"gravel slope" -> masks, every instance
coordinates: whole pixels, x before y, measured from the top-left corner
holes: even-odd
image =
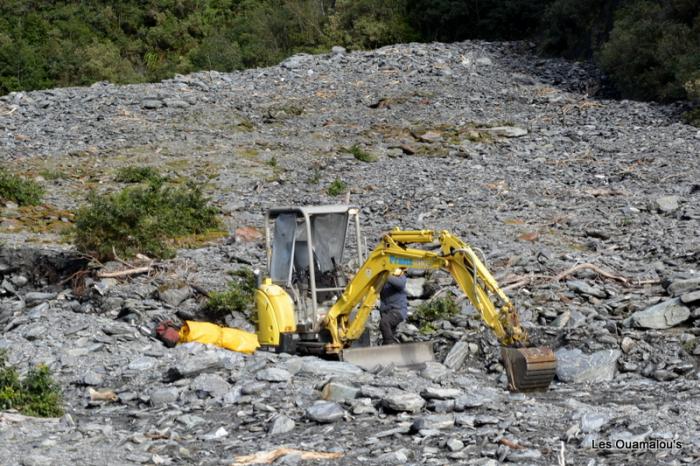
[[[11,94],[0,99],[0,158],[6,167],[38,179],[47,189],[46,205],[33,210],[4,205],[0,225],[0,346],[22,370],[38,362],[48,363],[63,386],[67,415],[57,420],[33,420],[0,413],[0,455],[4,464],[231,464],[237,456],[280,446],[343,453],[327,464],[498,464],[556,464],[563,447],[566,464],[690,464],[700,460],[698,363],[700,324],[700,130],[678,122],[675,107],[595,98],[596,72],[578,64],[534,58],[523,44],[466,42],[454,44],[406,44],[368,52],[292,57],[275,67],[232,73],[197,73],[156,84],[117,86],[102,82],[89,87]],[[264,209],[275,205],[333,203],[345,199],[328,195],[327,188],[336,178],[348,184],[351,202],[363,207],[365,229],[370,246],[390,227],[449,229],[483,251],[492,271],[510,292],[535,340],[557,347],[561,367],[555,384],[546,394],[512,395],[505,391],[497,343],[466,310],[454,320],[437,323],[436,348],[441,359],[460,339],[467,341],[464,363],[450,369],[439,363],[420,373],[390,369],[372,375],[349,365],[261,352],[251,357],[191,344],[169,350],[137,329],[159,317],[197,315],[202,298],[186,283],[210,290],[224,287],[227,271],[241,266],[241,260],[262,266],[263,252],[260,243],[229,240],[181,253],[153,274],[126,282],[89,280],[83,296],[36,271],[54,251],[70,249],[59,233],[89,189],[115,190],[114,173],[120,166],[145,164],[158,167],[166,175],[200,181],[223,212],[229,229],[262,226]],[[550,278],[580,263],[590,263],[619,278],[612,279],[585,269],[554,282]],[[314,405],[331,376],[337,404]],[[117,402],[90,401],[88,389],[116,391]],[[346,151],[356,144],[376,159],[362,163]],[[631,448],[601,448],[594,445],[621,439]],[[405,326],[403,339],[424,338]],[[288,454],[277,463],[298,464],[299,458]],[[230,324],[249,326],[237,315]],[[450,283],[438,274],[438,286]]]

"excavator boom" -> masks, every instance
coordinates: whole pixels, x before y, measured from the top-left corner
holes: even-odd
[[[331,335],[331,342],[326,345],[326,353],[344,354],[343,358],[364,366],[379,364],[380,350],[347,349],[364,331],[368,317],[391,271],[398,267],[421,269],[443,269],[450,273],[480,315],[484,324],[493,331],[503,346],[502,356],[510,390],[517,391],[546,390],[554,377],[557,359],[551,349],[546,347],[527,348],[528,336],[520,324],[518,315],[512,303],[498,285],[496,281],[469,246],[446,231],[440,232],[438,237],[441,248],[439,253],[406,247],[410,243],[428,243],[434,240],[435,234],[432,230],[402,231],[397,229],[385,235],[380,243],[369,256],[336,303],[331,307],[324,321],[324,325]],[[382,347],[381,353],[392,352],[391,357],[396,365],[408,365],[420,363],[420,359],[432,360],[432,349],[428,351],[424,343],[416,346],[399,345],[395,348]]]

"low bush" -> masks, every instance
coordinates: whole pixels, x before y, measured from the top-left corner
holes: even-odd
[[[210,293],[208,302],[205,307],[206,311],[213,317],[218,318],[222,318],[227,314],[235,312],[241,312],[246,313],[252,307],[256,285],[256,278],[252,271],[248,269],[241,269],[236,271],[232,272],[233,279],[229,282],[227,290],[222,292],[214,292]]]
[[[19,374],[15,368],[7,364],[5,352],[0,352],[0,410],[14,409],[28,416],[51,417],[61,416],[63,412],[61,404],[62,397],[60,388],[51,376],[49,369],[45,366],[41,365],[31,369],[24,379],[20,380]]]
[[[25,179],[0,168],[0,200],[13,202],[21,206],[28,205],[36,205],[40,203],[44,193],[43,188],[34,181]]]
[[[410,321],[420,328],[421,333],[431,333],[436,330],[432,323],[441,320],[447,320],[455,316],[459,313],[459,307],[454,299],[450,296],[444,296],[429,301],[419,305],[415,312],[410,316]]]
[[[356,160],[364,162],[372,162],[376,159],[372,155],[361,148],[357,145],[353,145],[348,151]]]
[[[162,178],[158,171],[152,167],[144,166],[126,166],[128,167],[123,167],[118,170],[115,177],[115,181],[123,183],[131,183],[154,182],[161,181]]]
[[[146,184],[127,187],[119,192],[111,194],[98,194],[93,192],[89,196],[87,205],[79,209],[76,214],[74,231],[75,243],[79,250],[101,259],[112,259],[115,251],[120,256],[132,256],[139,252],[155,258],[173,257],[176,240],[189,235],[196,235],[220,229],[221,225],[217,214],[218,210],[211,205],[198,186],[171,186],[159,181],[151,181]]]
[[[337,196],[342,194],[346,192],[347,188],[347,184],[343,181],[338,178],[336,178],[328,187],[327,191],[329,195],[333,196]]]

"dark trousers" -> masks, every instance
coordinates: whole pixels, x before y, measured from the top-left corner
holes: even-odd
[[[382,345],[393,344],[397,342],[394,338],[394,334],[399,323],[403,321],[402,313],[397,309],[393,309],[381,313],[381,317],[379,326],[382,336]]]

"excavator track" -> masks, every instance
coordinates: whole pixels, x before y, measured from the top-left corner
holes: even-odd
[[[534,347],[530,348],[502,348],[501,354],[507,374],[509,390],[516,392],[529,391],[543,391],[547,390],[556,372],[557,363],[555,355],[551,349],[547,347]]]

